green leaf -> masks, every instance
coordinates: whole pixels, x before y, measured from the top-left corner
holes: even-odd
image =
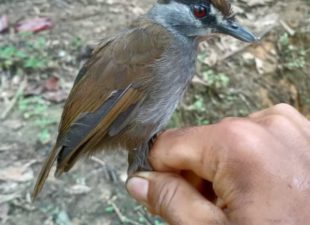
[[[198,111],[199,112],[205,112],[206,110],[206,108],[203,97],[199,96],[195,102],[194,102],[193,106],[194,110]]]
[[[24,64],[24,67],[27,68],[32,69],[36,69],[43,68],[45,65],[45,63],[41,60],[37,58],[33,57],[30,57],[32,58],[27,59]]]
[[[46,46],[46,41],[44,37],[41,37],[37,38],[37,40],[33,43],[33,47],[36,49],[40,50],[45,48]]]
[[[12,46],[7,46],[5,47],[0,49],[0,58],[5,59],[9,59],[13,58],[16,52],[18,51],[16,47]]]
[[[105,212],[109,213],[113,213],[115,211],[113,207],[111,206],[109,206],[105,208]]]
[[[155,221],[154,225],[166,225],[164,223],[158,220],[155,220]]]
[[[16,57],[22,59],[23,59],[27,58],[27,54],[23,51],[22,50],[18,50],[15,54]]]
[[[61,211],[57,214],[56,221],[55,220],[56,224],[61,225],[70,225],[71,223],[71,221],[66,211]]]
[[[144,223],[146,220],[144,217],[140,216],[138,220],[139,220],[140,223]]]
[[[51,136],[48,130],[49,129],[45,129],[43,130],[39,133],[39,137],[38,138],[41,143],[44,144],[48,142],[49,142],[49,141],[51,138]]]

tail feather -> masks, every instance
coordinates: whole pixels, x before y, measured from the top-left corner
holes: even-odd
[[[90,154],[94,150],[99,147],[100,143],[107,134],[111,125],[115,120],[118,121],[117,125],[113,130],[114,136],[118,132],[120,132],[119,127],[123,128],[129,122],[126,120],[117,120],[123,113],[126,115],[132,113],[132,107],[138,106],[137,102],[141,100],[142,92],[137,89],[133,88],[131,84],[124,90],[121,90],[115,93],[101,106],[94,112],[83,113],[76,121],[71,124],[69,130],[65,136],[61,136],[61,144],[56,144],[45,162],[37,180],[35,187],[32,194],[32,199],[35,199],[42,189],[54,162],[58,160],[57,165],[56,176],[60,176],[63,172],[67,172],[81,156]]]
[[[37,197],[38,195],[41,191],[47,178],[52,167],[57,158],[58,153],[60,152],[62,147],[57,145],[55,145],[53,149],[50,153],[43,165],[43,166],[37,179],[34,189],[32,193],[32,200],[34,201]]]

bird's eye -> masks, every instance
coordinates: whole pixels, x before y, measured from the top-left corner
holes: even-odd
[[[205,6],[199,5],[194,5],[193,8],[193,12],[196,18],[202,18],[207,16],[207,8]]]

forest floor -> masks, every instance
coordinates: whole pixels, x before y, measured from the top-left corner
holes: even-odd
[[[87,45],[117,31],[148,10],[155,0],[53,0],[0,0],[0,7],[0,224],[9,225],[83,225],[156,224],[166,224],[161,220],[148,214],[145,209],[129,197],[125,189],[127,158],[126,153],[118,152],[112,154],[104,153],[79,163],[67,174],[58,179],[50,176],[43,191],[36,202],[32,204],[30,196],[36,176],[57,135],[57,128],[63,105],[78,71]],[[308,0],[291,1],[287,0],[233,0],[234,7],[238,20],[263,38],[259,44],[251,45],[223,36],[211,39],[201,45],[197,66],[197,73],[187,94],[170,122],[170,127],[181,127],[214,123],[227,116],[245,116],[249,113],[279,103],[288,103],[294,106],[310,119],[310,5]],[[16,32],[16,25],[24,20],[38,18],[51,18],[53,27],[45,31],[33,34]],[[8,18],[9,26],[6,32],[1,32],[3,18]]]

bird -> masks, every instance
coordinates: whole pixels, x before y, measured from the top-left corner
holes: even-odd
[[[132,174],[138,171],[151,171],[152,167],[148,161],[148,155],[158,133],[162,132],[183,96],[195,73],[195,67],[199,42],[205,38],[215,33],[219,33],[229,35],[246,42],[257,42],[258,38],[246,28],[240,25],[235,19],[231,5],[228,0],[158,0],[146,14],[136,19],[125,29],[113,35],[103,39],[92,51],[89,59],[79,71],[64,107],[58,131],[58,136],[55,144],[44,163],[38,177],[31,198],[35,199],[41,191],[55,161],[57,161],[57,168],[55,174],[57,176],[69,171],[79,158],[91,156],[98,152],[107,150],[124,149],[128,151],[128,175]]]

